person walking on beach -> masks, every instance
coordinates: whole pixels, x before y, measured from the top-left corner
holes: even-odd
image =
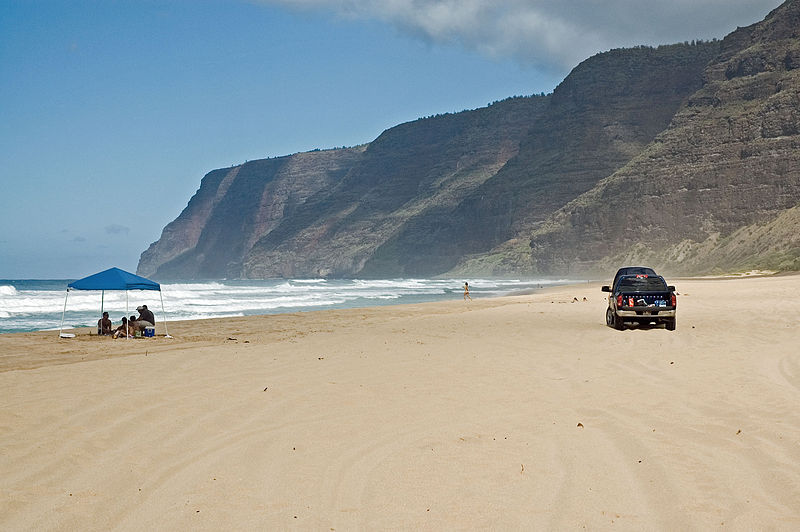
[[[468,282],[465,281],[464,286],[464,294],[463,298],[465,302],[468,298],[471,302],[471,297],[469,293],[469,287]]]

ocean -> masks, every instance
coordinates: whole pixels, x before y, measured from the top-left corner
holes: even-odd
[[[64,315],[64,328],[96,326],[101,307],[108,312],[115,325],[126,315],[135,315],[136,306],[145,304],[155,313],[157,321],[185,320],[332,309],[351,308],[460,299],[463,293],[463,280],[450,279],[334,280],[323,279],[295,280],[244,280],[194,281],[161,283],[164,312],[158,292],[135,290],[127,292],[121,291],[70,291]],[[67,284],[72,280],[0,280],[0,333],[59,329],[64,309]],[[562,280],[500,280],[477,279],[469,281],[472,298],[492,297],[576,281]]]

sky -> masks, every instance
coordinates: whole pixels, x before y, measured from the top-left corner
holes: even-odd
[[[75,279],[114,266],[134,272],[140,255],[182,211],[208,171],[262,158],[370,142],[387,128],[425,116],[478,108],[510,96],[550,93],[575,65],[592,55],[614,48],[720,38],[736,28],[757,22],[782,2],[773,0],[152,0],[1,0],[0,11],[0,279]]]

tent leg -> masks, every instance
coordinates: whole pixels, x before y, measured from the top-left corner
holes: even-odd
[[[129,314],[128,293],[128,290],[126,290],[126,318]],[[126,341],[129,337],[129,327],[130,323],[129,322],[129,318],[127,318],[126,321]]]
[[[168,338],[172,338],[169,334],[168,332],[166,314],[164,308],[163,299],[163,295],[160,289],[159,292],[162,308],[162,313],[164,321],[165,331],[165,337]]]
[[[104,291],[105,290],[101,291],[101,311],[100,316],[101,314],[101,320],[104,310]],[[102,332],[102,325],[101,327],[101,334]]]
[[[61,338],[61,334],[63,331],[63,325],[64,321],[65,313],[69,291],[69,287],[66,292],[65,299],[64,308],[62,312],[62,317],[59,334],[59,338]]]

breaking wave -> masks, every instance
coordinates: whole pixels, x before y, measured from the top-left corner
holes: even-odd
[[[115,324],[124,316],[136,315],[135,308],[143,303],[155,312],[157,320],[184,320],[342,308],[363,307],[444,300],[460,297],[464,281],[452,279],[333,280],[322,279],[299,280],[195,281],[161,283],[162,292],[144,291],[66,291],[67,281],[0,281],[0,333],[60,328],[62,313],[65,327],[94,326],[102,310],[108,311]],[[469,279],[472,297],[497,296],[570,281]]]

